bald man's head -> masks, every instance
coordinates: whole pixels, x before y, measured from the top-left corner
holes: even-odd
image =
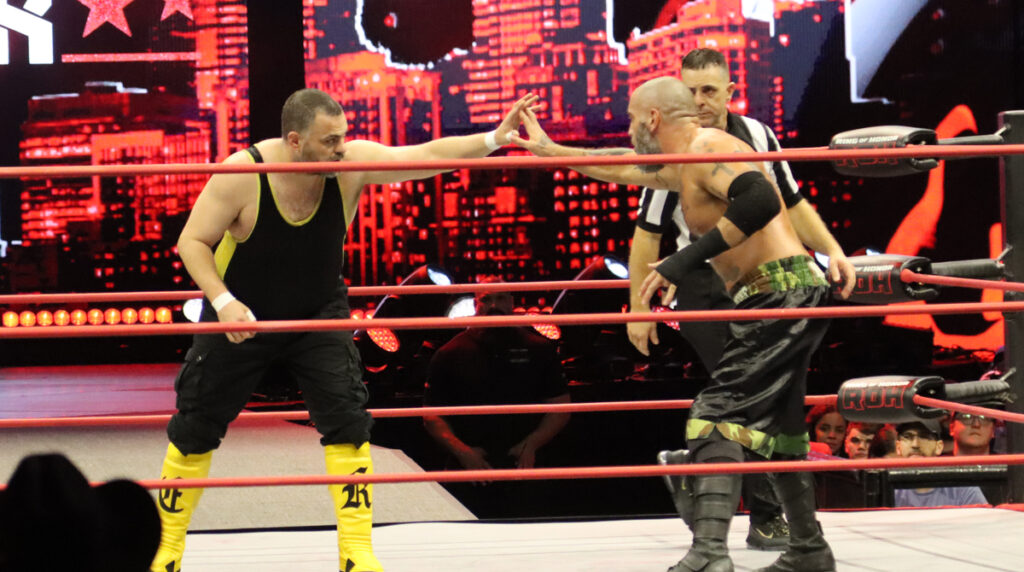
[[[674,121],[682,118],[696,115],[697,109],[691,90],[680,79],[673,77],[662,77],[645,82],[634,91],[630,99],[629,107],[631,113],[649,115],[651,109],[657,109],[666,121]]]
[[[662,154],[662,148],[654,134],[657,129],[671,126],[680,121],[697,117],[697,108],[691,91],[680,79],[669,77],[662,77],[645,82],[635,90],[631,96],[628,108],[630,123],[630,136],[637,154]],[[662,165],[639,166],[644,171],[655,172],[661,169]]]

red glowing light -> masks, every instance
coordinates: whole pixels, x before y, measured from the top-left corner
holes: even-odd
[[[4,327],[17,327],[19,323],[19,317],[18,313],[12,311],[8,311],[4,313],[2,318]]]
[[[21,326],[28,327],[34,326],[36,323],[36,316],[34,312],[28,311],[22,311],[19,317],[19,322]]]
[[[87,316],[87,320],[89,324],[94,325],[101,325],[104,321],[104,313],[102,310],[95,308],[88,310]]]
[[[84,310],[80,309],[76,309],[71,312],[70,317],[71,324],[78,326],[83,325],[87,323],[87,314]]]
[[[557,325],[540,323],[538,324],[532,324],[532,326],[538,333],[551,340],[559,340],[561,336],[561,330]],[[527,315],[541,315],[536,307],[532,307],[524,312]]]
[[[139,317],[138,313],[135,309],[131,308],[126,308],[121,311],[121,318],[124,324],[133,324],[137,322]]]
[[[53,313],[53,319],[54,323],[58,326],[67,326],[70,322],[70,315],[67,311],[62,309],[57,311]]]
[[[121,313],[119,309],[113,308],[108,308],[104,313],[104,322],[110,325],[115,325],[121,322]]]
[[[400,345],[399,341],[393,331],[389,329],[376,328],[367,330],[367,333],[373,342],[382,349],[390,353],[394,353],[398,351]]]
[[[172,319],[172,314],[170,309],[166,307],[160,307],[155,310],[155,318],[157,323],[171,323]]]
[[[138,321],[143,324],[148,324],[153,323],[155,319],[155,315],[154,310],[148,307],[144,307],[139,309],[138,314]]]
[[[36,315],[36,323],[40,326],[49,326],[53,325],[54,321],[54,317],[51,312],[46,310],[41,310]]]

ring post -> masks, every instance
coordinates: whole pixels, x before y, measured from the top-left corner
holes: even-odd
[[[1017,155],[1000,157],[1001,173],[1001,203],[1004,246],[1011,248],[1004,261],[1010,280],[1024,281],[1024,157]],[[1021,397],[1007,407],[1014,412],[1024,412],[1024,337],[1024,313],[1005,313],[1005,344],[1004,353],[1007,371],[1011,368],[1017,368],[1017,372],[1009,379],[1011,392]],[[1024,143],[1024,110],[1001,112],[998,117],[999,128],[1007,128],[1004,137],[1007,144]],[[1024,466],[1010,466],[1008,476],[1010,502],[1024,502]],[[1009,452],[1024,452],[1024,423],[1007,423],[1008,446]],[[1016,292],[1004,292],[1005,301],[1024,300],[1024,294]]]

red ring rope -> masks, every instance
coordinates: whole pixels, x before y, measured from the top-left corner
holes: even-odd
[[[893,149],[870,149],[830,150],[822,148],[801,148],[769,152],[676,154],[570,157],[540,157],[524,156],[408,161],[370,161],[237,164],[164,164],[122,165],[63,165],[20,167],[0,167],[0,178],[49,178],[95,176],[120,176],[174,174],[257,173],[269,172],[308,173],[360,171],[405,170],[442,171],[456,169],[542,168],[574,166],[662,164],[772,161],[813,161],[866,158],[931,158],[982,157],[1024,154],[1024,144],[975,145],[921,146]]]
[[[349,297],[368,296],[426,294],[452,294],[502,291],[509,292],[552,290],[578,290],[627,288],[630,282],[624,278],[603,280],[572,280],[511,283],[431,285],[362,286],[348,288]],[[29,294],[0,295],[0,304],[63,304],[152,301],[171,301],[203,298],[203,293],[197,290],[171,291]],[[1015,291],[1024,291],[1024,283],[972,279],[922,274],[905,269],[901,273],[901,279],[906,282],[915,282],[929,284]]]
[[[920,274],[907,269],[901,271],[900,278],[905,282],[916,282],[924,284],[929,284],[958,287],[986,289],[1009,291],[1024,292],[1024,283],[1016,282],[986,280],[924,274]]]
[[[362,286],[348,288],[349,297],[418,294],[445,294],[491,292],[511,292],[555,290],[613,289],[629,287],[629,281],[624,279],[610,279],[606,280],[572,280],[507,283],[430,285]],[[68,304],[98,302],[124,302],[181,300],[203,298],[203,293],[197,290],[175,291],[76,293],[25,294],[0,295],[0,304]]]
[[[931,398],[919,395],[914,395],[914,403],[919,405],[958,412],[969,413],[1006,421],[1024,423],[1024,414],[1003,411],[994,409]]]
[[[646,401],[558,403],[506,405],[462,406],[373,409],[366,410],[375,418],[385,418],[493,414],[513,414],[563,412],[594,412],[640,410],[686,409],[692,405],[693,400],[650,400]],[[25,428],[67,426],[75,427],[90,426],[146,424],[169,421],[171,414],[153,414],[149,415],[94,416],[49,418],[0,419],[0,428]],[[246,412],[239,414],[238,419],[254,421],[269,420],[300,420],[309,418],[308,410],[296,411]],[[837,398],[834,394],[817,396],[806,396],[804,405],[834,405]]]
[[[889,458],[825,461],[768,461],[733,463],[699,463],[695,464],[592,467],[434,471],[415,473],[377,473],[369,475],[311,475],[244,477],[227,477],[196,479],[175,479],[171,481],[160,479],[139,480],[139,484],[148,489],[277,486],[425,482],[448,482],[596,478],[655,477],[667,475],[739,474],[754,473],[846,471],[872,469],[911,468],[944,466],[1015,465],[1024,464],[1024,453],[1007,455],[947,456],[920,458]]]
[[[214,322],[170,324],[21,327],[0,329],[0,339],[53,338],[202,334],[249,331],[262,332],[325,331],[368,329],[447,329],[471,327],[532,326],[536,324],[573,325],[599,325],[655,321],[726,321],[811,318],[815,319],[897,315],[937,315],[991,312],[1024,312],[1024,302],[983,302],[979,303],[908,304],[803,308],[683,311],[651,313],[608,313],[499,316],[477,316],[465,318],[430,317],[426,318],[377,318],[369,320],[344,319],[322,320],[292,320],[245,322]]]

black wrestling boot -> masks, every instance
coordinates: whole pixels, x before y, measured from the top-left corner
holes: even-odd
[[[713,572],[733,572],[734,568],[732,561],[728,554],[727,540],[730,524],[736,510],[740,495],[742,479],[740,475],[708,475],[693,477],[693,540],[690,550],[677,564],[670,568],[668,572],[688,572],[692,571]]]
[[[688,475],[664,475],[663,479],[671,495],[678,514],[692,531],[694,501],[692,487],[693,477]],[[663,466],[689,463],[689,452],[685,449],[671,451],[667,450],[660,451],[657,456],[657,462]]]
[[[835,568],[835,561],[831,550],[823,535],[820,525],[815,516],[816,503],[814,493],[814,482],[812,473],[778,473],[773,476],[773,482],[776,493],[789,523],[790,541],[786,550],[771,566],[760,569],[756,572],[833,572]]]

